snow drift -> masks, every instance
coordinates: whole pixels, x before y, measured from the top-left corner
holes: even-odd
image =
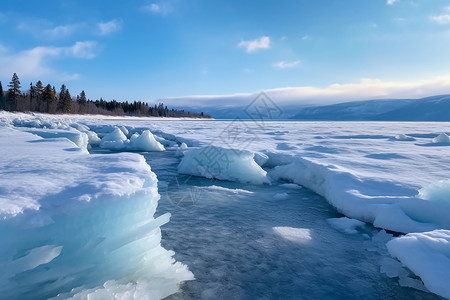
[[[295,158],[290,164],[276,166],[269,174],[274,180],[283,180],[304,186],[323,196],[340,212],[348,217],[370,223],[377,227],[405,233],[428,231],[441,228],[450,229],[450,206],[444,206],[439,203],[427,201],[414,197],[407,197],[394,193],[398,187],[387,182],[380,182],[367,178],[360,178],[337,166],[327,165],[301,158]]]

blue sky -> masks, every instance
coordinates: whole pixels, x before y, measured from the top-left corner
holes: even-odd
[[[240,93],[252,93],[262,90],[282,91],[287,98],[296,99],[299,93],[308,97],[333,97],[337,87],[339,98],[410,97],[450,92],[450,0],[370,0],[322,1],[318,0],[276,1],[257,0],[253,1],[177,0],[157,1],[131,0],[96,1],[74,0],[50,0],[46,1],[3,1],[0,7],[0,79],[5,87],[13,72],[17,72],[24,86],[39,79],[58,87],[64,82],[74,95],[84,89],[88,97],[123,100],[146,100],[193,95],[226,95]]]

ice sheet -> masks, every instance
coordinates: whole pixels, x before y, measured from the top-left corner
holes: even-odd
[[[128,299],[142,299],[142,293],[159,298],[165,297],[177,291],[180,282],[194,278],[185,265],[176,262],[172,257],[174,253],[160,247],[161,235],[160,227],[169,221],[170,214],[153,218],[159,198],[156,177],[141,155],[130,153],[91,155],[63,136],[42,135],[43,129],[38,129],[37,135],[0,125],[0,217],[0,234],[1,238],[0,257],[0,298],[9,299],[50,298],[62,293],[67,297],[91,294],[90,298],[103,292],[106,282],[113,280],[116,288],[107,288],[109,295],[119,296],[125,294],[129,295]]]

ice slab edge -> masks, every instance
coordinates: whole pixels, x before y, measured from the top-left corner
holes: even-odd
[[[104,155],[90,155],[85,151],[75,147],[66,139],[45,140],[31,134],[3,127],[0,131],[0,139],[5,142],[0,151],[1,176],[5,179],[0,195],[2,206],[0,225],[1,246],[0,251],[0,294],[7,299],[66,298],[71,297],[85,299],[94,295],[102,295],[106,298],[126,296],[127,299],[157,299],[165,297],[177,291],[180,282],[194,278],[185,265],[174,261],[172,252],[160,247],[161,235],[160,226],[169,221],[170,216],[166,214],[157,218],[153,217],[159,197],[156,177],[141,155],[127,153]]]
[[[401,237],[393,239],[387,243],[387,247],[391,255],[397,258],[406,266],[422,279],[423,283],[430,291],[450,300],[450,286],[448,282],[450,275],[450,231],[446,230],[434,230],[436,231],[421,233],[411,233]]]
[[[374,180],[369,177],[359,177],[349,171],[333,165],[327,165],[309,159],[297,157],[279,159],[284,164],[275,166],[269,173],[272,179],[291,182],[307,187],[322,196],[340,212],[348,217],[370,223],[376,227],[404,233],[429,231],[437,229],[450,229],[450,206],[441,204],[437,202],[421,199],[416,195],[412,196],[403,193],[409,188],[394,182]]]

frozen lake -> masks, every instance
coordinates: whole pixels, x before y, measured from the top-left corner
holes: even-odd
[[[434,299],[449,295],[448,283],[450,227],[448,198],[450,184],[448,123],[320,122],[266,122],[263,126],[254,122],[227,121],[135,120],[62,119],[58,116],[15,115],[4,113],[0,119],[0,136],[5,142],[0,157],[2,184],[0,188],[1,213],[4,217],[0,229],[5,247],[0,248],[0,265],[5,270],[0,277],[0,292],[11,298],[49,297],[61,294],[59,298],[85,299],[95,295],[103,299],[125,296],[134,299],[188,299]]]
[[[326,219],[342,217],[324,198],[306,189],[294,189],[289,186],[254,186],[176,174],[180,159],[171,152],[143,154],[160,180],[158,184],[161,196],[156,214],[172,213],[171,221],[162,227],[162,245],[167,249],[174,250],[176,260],[187,264],[197,280],[184,283],[180,291],[168,299],[384,299],[440,299],[436,296],[410,288],[399,286],[398,279],[391,279],[380,272],[380,263],[388,254],[372,242],[371,238],[376,230],[368,224],[356,234],[343,233],[330,226]],[[291,241],[276,233],[274,227],[285,227],[303,229],[310,234]]]

